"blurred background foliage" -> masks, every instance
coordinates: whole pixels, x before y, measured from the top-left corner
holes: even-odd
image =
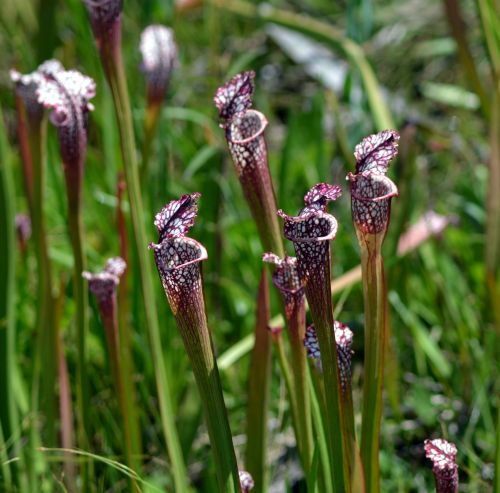
[[[464,16],[466,41],[486,99],[484,105],[463,64],[445,12],[445,3],[428,0],[391,1],[349,0],[276,0],[266,4],[221,0],[173,3],[165,0],[125,0],[123,45],[139,151],[142,142],[145,89],[138,48],[140,32],[150,23],[163,23],[174,28],[180,57],[162,114],[151,162],[151,174],[144,187],[149,237],[154,241],[153,214],[168,201],[186,192],[201,191],[200,214],[192,235],[206,246],[210,257],[204,268],[209,320],[218,354],[226,353],[221,376],[237,451],[243,455],[249,345],[238,344],[253,331],[262,249],[225,146],[212,100],[216,87],[240,70],[253,69],[257,72],[255,107],[267,115],[270,164],[280,208],[292,213],[300,207],[305,190],[320,180],[345,185],[344,176],[352,169],[354,145],[380,128],[358,65],[341,47],[318,41],[315,37],[265,20],[271,6],[316,19],[334,28],[344,44],[354,42],[363,50],[380,86],[380,104],[402,134],[400,156],[391,173],[402,194],[393,204],[393,219],[385,247],[390,293],[392,344],[382,442],[382,492],[423,492],[431,490],[432,474],[424,459],[423,439],[440,435],[457,443],[463,492],[492,492],[499,385],[499,335],[486,282],[485,259],[486,200],[490,146],[489,121],[496,91],[477,2],[445,2]],[[15,127],[15,105],[8,69],[30,72],[44,59],[54,57],[96,79],[95,111],[90,116],[89,147],[85,173],[84,220],[87,237],[86,252],[90,270],[99,270],[107,258],[119,254],[116,214],[121,160],[111,97],[101,69],[84,6],[80,0],[2,0],[0,19],[0,102],[9,146],[5,150],[15,178],[15,212],[27,212]],[[157,297],[165,356],[172,381],[183,448],[197,491],[216,491],[213,476],[207,472],[209,449],[195,385],[182,345],[158,282]],[[145,480],[162,488],[171,484],[156,402],[156,393],[134,264],[129,283],[135,373],[145,454]],[[60,317],[70,374],[74,374],[76,351],[72,322],[71,252],[66,231],[66,203],[55,131],[49,128],[45,210],[51,258],[61,304]],[[29,406],[34,336],[36,274],[33,249],[29,244],[26,253],[18,255],[16,266],[16,363],[15,394],[22,421],[20,444],[34,422]],[[91,380],[93,453],[120,461],[119,419],[112,389],[104,335],[93,300],[88,371]],[[272,382],[269,460],[273,491],[293,491],[299,471],[283,385],[277,367]],[[429,209],[455,219],[445,232],[404,257],[395,256],[398,235]],[[355,284],[335,294],[337,316],[355,332],[354,389],[361,378],[363,315],[361,285]],[[333,207],[340,229],[333,246],[335,279],[359,263],[359,254],[350,216],[348,193]],[[129,485],[114,467],[96,463],[96,491],[124,491]],[[49,486],[61,475],[61,461],[46,452],[42,477]]]

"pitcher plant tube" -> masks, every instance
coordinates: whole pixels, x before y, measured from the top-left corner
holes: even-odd
[[[193,226],[197,213],[197,201],[200,194],[194,193],[168,203],[155,217],[154,223],[159,233],[159,244],[150,244],[166,296],[175,319],[187,353],[190,360],[201,397],[213,453],[219,486],[221,492],[240,492],[240,482],[233,444],[211,337],[207,322],[204,299],[201,266],[201,262],[208,258],[206,250],[200,243],[186,236],[189,229]]]
[[[320,344],[326,400],[328,445],[330,450],[331,480],[337,493],[350,491],[350,470],[347,437],[341,395],[341,381],[337,363],[338,359],[334,334],[331,329],[334,323],[330,273],[331,264],[330,249],[330,241],[335,238],[337,230],[337,220],[325,211],[328,203],[338,198],[342,192],[339,186],[320,183],[310,189],[304,198],[305,206],[296,217],[288,216],[281,210],[277,212],[284,220],[284,236],[293,243],[297,258],[297,267],[300,280],[303,285]]]
[[[396,156],[399,134],[391,129],[367,137],[355,147],[356,174],[349,173],[347,177],[350,183],[352,217],[361,252],[361,262],[365,316],[364,341],[365,350],[361,442],[361,459],[364,467],[367,493],[376,493],[380,491],[379,451],[384,369],[384,359],[386,351],[388,334],[387,303],[387,290],[381,248],[388,229],[390,217],[391,199],[398,194],[397,186],[386,175],[390,161]]]
[[[214,101],[219,113],[220,125],[224,130],[227,143],[247,202],[258,230],[261,241],[266,251],[272,251],[280,256],[284,255],[283,243],[280,232],[279,223],[276,216],[277,205],[268,163],[267,145],[264,133],[268,123],[266,118],[261,112],[251,109],[254,89],[254,82],[255,74],[252,70],[238,74],[217,90]]]
[[[459,489],[459,481],[458,468],[456,461],[457,448],[454,444],[443,439],[426,440],[424,443],[425,455],[433,464],[433,472],[435,480],[436,489],[436,493],[458,493]]]
[[[44,107],[38,100],[37,92],[45,71],[49,70],[51,66],[59,66],[58,62],[48,61],[38,67],[36,71],[23,75],[13,69],[10,74],[11,78],[15,85],[18,126],[18,137],[20,145],[26,195],[30,213],[37,267],[37,298],[41,302],[37,304],[35,328],[38,341],[34,361],[35,370],[33,374],[32,398],[34,409],[39,409],[45,417],[44,438],[48,444],[55,445],[56,433],[56,396],[55,392],[57,335],[54,327],[52,309],[52,278],[48,247],[44,209],[45,171],[46,120],[44,116]],[[48,364],[44,366],[44,372],[40,371],[42,354],[48,355]]]
[[[142,177],[147,178],[151,147],[156,131],[162,106],[173,71],[177,63],[177,48],[172,29],[162,25],[150,25],[142,31],[140,42],[140,50],[142,58],[141,66],[146,82],[146,106],[144,122],[144,140],[142,152]]]
[[[111,370],[120,411],[122,416],[125,440],[125,450],[128,464],[135,472],[140,473],[141,467],[139,441],[139,430],[138,423],[132,421],[131,407],[127,395],[133,394],[133,379],[131,373],[126,375],[121,356],[121,344],[118,320],[117,291],[120,280],[126,269],[126,263],[122,258],[116,257],[108,260],[103,271],[95,274],[85,271],[81,274],[88,282],[90,291],[94,294],[105,333],[109,354]]]
[[[297,445],[301,458],[303,468],[306,476],[309,472],[313,453],[311,413],[307,369],[306,352],[302,342],[305,335],[306,323],[304,289],[299,277],[296,258],[287,256],[281,258],[272,253],[264,253],[263,260],[277,266],[271,278],[274,285],[282,295],[285,309],[285,315],[288,323],[291,349],[291,364],[293,379],[290,398],[296,400],[296,411]]]
[[[88,298],[81,272],[85,269],[84,238],[82,215],[82,191],[84,167],[87,145],[87,134],[88,114],[93,108],[89,101],[95,94],[96,86],[92,79],[75,70],[66,71],[58,61],[50,61],[42,66],[41,75],[37,91],[38,101],[51,111],[50,120],[57,130],[65,180],[68,205],[68,225],[73,254],[73,281],[76,305],[77,353],[77,394],[78,432],[79,446],[87,449],[89,445],[88,380],[85,368],[87,357],[86,351],[88,323],[87,316]]]
[[[147,243],[144,222],[143,200],[141,195],[135,139],[132,120],[132,115],[121,49],[121,25],[123,0],[84,0],[87,9],[103,68],[112,94],[120,139],[120,144],[127,191],[129,197],[132,228],[135,247],[139,268],[142,295],[150,346],[153,362],[158,395],[158,400],[163,432],[170,459],[172,463],[172,472],[176,490],[184,491],[188,489],[187,472],[174,419],[175,413],[162,350],[157,311],[154,302],[154,290],[151,263],[143,247]]]

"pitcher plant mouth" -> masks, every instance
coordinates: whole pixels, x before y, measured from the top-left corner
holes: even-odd
[[[153,250],[155,255],[161,256],[161,260],[164,264],[163,271],[167,273],[173,272],[184,268],[188,266],[208,259],[208,254],[204,246],[194,239],[186,237],[181,237],[177,238],[166,239],[160,244],[150,243],[149,248]]]
[[[153,250],[156,264],[159,272],[160,278],[174,315],[182,308],[183,304],[188,304],[195,291],[201,291],[201,269],[199,263],[209,258],[206,250],[200,243],[193,239],[186,237],[177,237],[179,238],[165,239],[159,244],[150,244],[149,247]]]
[[[357,175],[349,174],[347,178],[350,182],[351,186],[351,204],[353,220],[356,227],[361,233],[376,234],[386,232],[390,217],[390,207],[391,199],[399,194],[396,186],[389,178],[384,175],[372,172],[365,172]]]
[[[227,137],[230,142],[235,145],[245,145],[250,143],[259,137],[262,136],[268,124],[268,122],[264,114],[254,109],[250,109],[241,114],[236,116],[231,122],[227,128]]]
[[[315,213],[310,213],[303,216],[288,216],[280,209],[277,214],[285,220],[284,234],[287,239],[295,243],[303,243],[320,242],[333,240],[336,236],[338,225],[337,221],[333,215],[319,211]]]

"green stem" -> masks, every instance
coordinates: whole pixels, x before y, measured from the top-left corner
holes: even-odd
[[[306,352],[303,344],[303,340],[305,331],[305,304],[303,300],[301,306],[297,307],[289,322],[289,332],[291,352],[293,379],[293,385],[296,398],[298,435],[297,440],[305,475],[308,475],[311,467],[313,455],[312,428],[310,400],[310,392],[308,387],[307,374],[308,369],[306,357]]]
[[[271,339],[268,329],[268,322],[270,318],[269,293],[267,274],[267,269],[263,267],[259,287],[259,294],[257,304],[257,313],[255,331],[255,341],[250,364],[247,415],[247,442],[245,460],[245,468],[253,477],[255,484],[255,493],[261,493],[267,491],[267,472],[266,468],[267,444],[267,414],[270,390],[271,356]]]
[[[181,334],[191,363],[204,408],[207,426],[211,444],[211,450],[213,454],[221,493],[235,493],[240,491],[238,470],[227,413],[223,397],[219,374],[210,333],[205,321],[204,327],[192,327],[193,331],[181,330]]]
[[[128,289],[128,268],[121,277],[117,295],[118,311],[118,319],[120,346],[119,347],[120,352],[119,356],[121,363],[123,373],[125,376],[123,380],[123,387],[125,404],[129,417],[129,421],[128,425],[130,429],[131,441],[131,451],[137,462],[137,467],[139,468],[136,472],[140,474],[142,466],[142,447],[137,400],[133,376],[134,368],[132,354],[131,328],[128,319],[129,308]],[[116,218],[120,239],[120,255],[127,265],[128,262],[128,241],[125,217],[123,210],[123,194],[125,185],[121,176],[119,175],[117,189],[117,214]]]
[[[327,442],[325,438],[327,436],[324,418],[326,415],[326,407],[323,383],[316,369],[309,369],[308,381],[310,386],[312,417],[317,441],[319,446],[320,456],[321,474],[320,479],[322,482],[320,491],[327,493],[333,493],[333,485],[330,480],[331,476],[328,448]]]
[[[348,447],[341,400],[338,370],[336,344],[333,328],[333,321],[328,320],[328,316],[314,319],[315,327],[320,347],[324,381],[327,417],[327,422],[326,426],[330,451],[330,466],[334,491],[338,493],[351,491],[349,479],[350,473]]]
[[[147,243],[144,224],[144,217],[137,162],[135,142],[130,104],[123,62],[121,56],[121,50],[112,48],[109,43],[104,43],[101,47],[101,58],[112,93],[118,126],[125,177],[130,204],[130,209],[135,247],[138,258],[142,291],[150,345],[152,354],[159,400],[159,406],[165,441],[172,464],[172,469],[176,491],[184,492],[188,490],[188,477],[177,432],[175,426],[175,414],[162,351],[161,343],[151,270],[151,263],[146,254],[146,247]]]
[[[497,93],[493,98],[493,113],[490,128],[490,144],[489,173],[487,198],[487,219],[486,242],[486,268],[494,280],[498,273],[500,265],[500,108],[500,86]]]
[[[53,317],[52,280],[46,233],[44,206],[45,201],[44,194],[46,119],[41,121],[29,122],[29,136],[33,175],[32,202],[31,213],[38,275],[37,284],[37,311],[36,319],[37,349],[34,378],[40,381],[40,396],[36,395],[34,404],[39,407],[44,417],[44,426],[43,433],[44,443],[50,446],[55,446],[57,438],[56,429],[57,403],[55,386],[57,371],[57,333]],[[43,361],[43,371],[40,370]],[[37,389],[38,384],[32,388]]]
[[[87,315],[88,307],[88,296],[86,286],[82,274],[86,267],[86,263],[83,248],[84,240],[83,225],[81,213],[81,204],[77,201],[69,204],[68,223],[74,261],[73,276],[73,282],[74,298],[76,306],[77,357],[77,390],[76,394],[78,421],[77,434],[79,447],[85,450],[89,450],[90,444],[89,413],[89,393],[87,373],[87,343],[88,321]]]
[[[374,72],[361,46],[342,34],[343,33],[327,23],[299,14],[275,8],[269,4],[260,7],[252,3],[242,0],[209,0],[216,6],[239,15],[277,24],[295,30],[320,41],[328,44],[334,48],[340,50],[359,71],[363,82],[376,126],[379,131],[389,128],[394,128],[394,123],[389,108],[385,103],[380,87]]]
[[[3,125],[3,117],[0,111],[0,224],[2,224],[3,236],[0,242],[0,277],[2,281],[0,285],[0,389],[2,389],[2,399],[0,399],[0,449],[7,454],[6,442],[13,436],[17,436],[17,413],[13,388],[13,380],[15,349],[15,295],[16,291],[15,274],[15,224],[14,217],[15,205],[13,184],[10,167],[10,161],[7,156],[7,150]],[[7,489],[12,488],[13,492],[16,488],[11,482],[11,476],[15,475],[14,468],[4,463],[2,454],[2,476],[4,480],[3,486]]]
[[[382,412],[382,399],[384,368],[384,360],[387,342],[387,297],[383,261],[381,254],[381,239],[375,235],[366,235],[366,240],[361,247],[362,271],[365,317],[365,339],[364,343],[365,351],[361,439],[361,457],[365,472],[367,493],[378,493],[380,489],[379,455],[380,433],[380,428]]]
[[[106,307],[100,309],[102,321],[104,325],[110,359],[110,365],[123,422],[125,442],[125,451],[128,465],[132,470],[139,475],[141,474],[141,464],[140,457],[135,454],[136,438],[133,433],[130,401],[130,397],[125,390],[127,386],[125,382],[131,380],[131,375],[124,372],[121,355],[121,343],[118,322],[118,314],[115,299],[111,310],[106,310]],[[137,483],[131,478],[132,487],[133,491],[138,491]]]
[[[300,447],[299,443],[300,439],[300,434],[298,429],[297,408],[297,401],[294,389],[292,374],[288,361],[284,345],[282,334],[277,334],[272,336],[274,346],[278,357],[278,361],[288,394],[289,400],[291,419],[300,453]]]

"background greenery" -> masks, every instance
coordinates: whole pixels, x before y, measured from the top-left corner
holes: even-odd
[[[479,100],[465,77],[441,2],[428,0],[380,1],[275,0],[271,5],[316,18],[334,27],[343,39],[358,42],[369,60],[382,89],[383,99],[378,101],[394,119],[395,128],[402,132],[401,154],[391,174],[403,194],[393,202],[393,220],[386,243],[393,346],[382,438],[382,492],[430,491],[433,477],[423,454],[423,439],[440,435],[458,444],[462,492],[492,491],[499,384],[498,336],[485,278],[485,236],[489,146],[488,123]],[[200,216],[191,235],[205,244],[210,256],[204,267],[207,307],[218,355],[230,351],[221,372],[236,450],[243,458],[249,353],[234,352],[253,330],[262,249],[225,146],[212,99],[216,87],[238,71],[252,68],[257,72],[255,107],[267,115],[270,164],[280,208],[292,213],[300,207],[305,190],[320,180],[345,185],[344,177],[352,167],[352,151],[363,136],[380,129],[355,59],[346,57],[341,45],[328,45],[257,18],[265,7],[244,17],[236,13],[239,3],[220,0],[177,11],[170,2],[126,0],[124,14],[124,52],[137,136],[140,148],[145,101],[138,46],[140,31],[150,23],[164,23],[174,28],[180,56],[161,119],[151,164],[151,177],[144,188],[149,239],[156,240],[152,215],[167,202],[183,193],[201,191]],[[88,154],[85,173],[84,214],[88,267],[98,271],[108,257],[119,254],[116,224],[116,192],[121,160],[112,102],[96,52],[85,10],[80,0],[2,0],[0,19],[0,100],[8,145],[2,148],[2,166],[9,165],[14,177],[16,212],[27,212],[15,127],[15,106],[8,68],[30,73],[44,59],[54,57],[96,79],[95,109],[90,118]],[[176,401],[178,427],[192,479],[198,491],[217,491],[208,468],[210,451],[193,376],[159,282],[157,296],[165,355]],[[145,457],[144,479],[162,489],[171,484],[158,413],[156,392],[136,271],[132,264],[129,285],[135,373]],[[60,290],[61,320],[70,375],[73,379],[76,355],[71,278],[72,257],[66,230],[66,199],[55,130],[49,129],[45,211],[56,291]],[[20,412],[21,436],[5,437],[10,455],[15,444],[23,447],[31,426],[44,426],[30,412],[30,384],[33,370],[36,270],[32,245],[16,259],[15,359],[18,372],[13,377],[14,400]],[[105,339],[93,299],[88,370],[91,384],[92,453],[120,461],[120,426],[107,358]],[[272,384],[269,461],[273,491],[292,491],[300,475],[283,384],[276,367]],[[429,209],[456,217],[455,225],[402,259],[394,255],[398,234]],[[333,245],[335,278],[359,264],[359,254],[350,216],[348,192],[332,209],[339,222],[339,233]],[[355,332],[354,388],[358,388],[361,375],[363,315],[361,285],[353,285],[335,295],[337,316]],[[476,2],[460,2],[466,25],[467,41],[488,98],[493,88],[484,38]],[[115,467],[97,461],[94,480],[97,491],[126,491],[128,483]],[[39,451],[42,488],[56,492],[63,467],[58,455]]]

